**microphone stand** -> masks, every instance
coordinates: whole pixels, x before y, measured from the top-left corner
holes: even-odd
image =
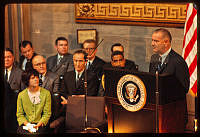
[[[88,127],[87,126],[88,117],[87,112],[87,96],[88,92],[87,81],[87,72],[86,65],[85,66],[84,81],[85,95],[84,99],[85,105],[84,104],[85,110],[85,114],[84,129],[85,133],[86,132],[90,130],[92,130],[97,131],[94,133],[98,132],[96,133],[101,133],[101,132],[98,128]],[[88,54],[91,55],[92,55],[97,48],[104,39],[103,38],[99,44],[97,44],[97,45],[91,54]],[[85,65],[86,63],[87,65],[88,59],[87,57],[88,55],[87,53],[84,57],[84,58],[86,62]]]
[[[156,74],[156,90],[155,94],[156,98],[156,106],[155,104],[156,108],[155,111],[156,109],[156,115],[155,113],[156,119],[156,133],[159,133],[159,113],[158,111],[159,107],[158,109],[159,105],[159,89],[158,91],[159,87],[158,88],[159,84],[158,86],[159,82],[158,84],[159,80],[159,76],[158,78],[159,74],[157,69]]]

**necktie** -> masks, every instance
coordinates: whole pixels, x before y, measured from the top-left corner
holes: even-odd
[[[90,61],[88,61],[87,68],[88,70],[90,66]]]
[[[161,70],[162,58],[163,57],[159,56],[159,60],[158,67],[158,71],[160,71]]]
[[[6,68],[5,80],[8,81],[8,70]]]
[[[79,78],[80,78],[80,74],[78,72],[76,82],[76,88],[78,86]]]
[[[80,76],[79,72],[77,76],[77,81],[79,81],[80,77]]]
[[[42,75],[39,75],[39,86],[41,87],[43,83],[42,79]]]
[[[62,58],[63,57],[59,57],[58,62],[57,60],[57,65],[61,62]]]

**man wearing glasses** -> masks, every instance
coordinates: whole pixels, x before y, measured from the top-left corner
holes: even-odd
[[[105,66],[104,64],[104,68],[115,67],[122,69],[126,69],[130,70],[130,68],[125,65],[126,63],[126,58],[125,60],[123,52],[119,51],[114,51],[113,53],[112,51],[111,58],[111,62],[106,64]],[[132,68],[132,70],[135,70],[135,68]]]
[[[56,122],[52,122],[55,120],[62,117],[59,117],[64,113],[63,110],[65,108],[62,108],[60,95],[63,95],[63,90],[61,90],[61,88],[59,84],[59,78],[57,74],[53,72],[49,71],[47,71],[46,62],[45,58],[44,57],[40,55],[36,55],[32,60],[33,68],[37,71],[39,72],[39,85],[44,88],[50,91],[52,98],[52,115],[50,119],[50,128],[54,128],[56,129],[53,131],[57,132],[58,128],[60,127],[55,125]]]
[[[139,65],[135,64],[135,62],[131,60],[125,59],[125,68],[130,70],[137,71],[138,71],[138,66]],[[112,53],[116,51],[119,51],[123,53],[123,57],[124,55],[124,49],[123,45],[120,44],[120,43],[116,43],[112,45],[111,50]]]
[[[114,51],[111,55],[111,65],[114,67],[125,68],[125,59],[123,53],[119,51]]]
[[[103,71],[103,66],[105,63],[105,61],[104,61],[100,58],[96,56],[97,51],[97,47],[95,46],[97,46],[96,41],[92,39],[87,39],[89,40],[85,40],[83,43],[83,48],[84,50],[87,54],[87,62],[86,66],[87,72],[89,75],[96,75],[99,81],[98,85],[100,85],[100,83]]]

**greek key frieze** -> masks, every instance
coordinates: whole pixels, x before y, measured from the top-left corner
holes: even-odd
[[[114,18],[114,21],[121,20],[126,20],[135,21],[140,20],[147,21],[151,20],[152,21],[159,21],[180,22],[184,23],[185,22],[186,14],[186,4],[161,4],[141,3],[98,3],[92,4],[86,3],[88,4],[76,4],[76,18],[85,18],[96,19],[113,20]]]

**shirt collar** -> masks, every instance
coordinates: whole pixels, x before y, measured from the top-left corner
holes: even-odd
[[[62,58],[65,56],[58,54],[58,59],[61,57]]]
[[[89,61],[91,65],[92,64],[95,58],[95,57],[91,60],[86,61],[89,63]]]
[[[12,69],[12,66],[8,68],[7,69],[9,71],[13,70]],[[6,70],[6,68],[4,69]]]
[[[171,46],[164,54],[160,55],[162,58],[162,64],[171,50]]]
[[[79,72],[75,70],[76,76],[79,74],[81,76],[84,70],[80,72]]]

